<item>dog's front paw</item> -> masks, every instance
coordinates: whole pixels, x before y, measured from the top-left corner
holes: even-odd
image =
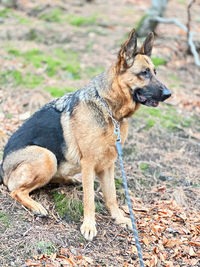
[[[97,234],[96,226],[95,225],[95,221],[93,220],[85,220],[82,225],[80,229],[81,229],[81,232],[82,234],[85,238],[86,239],[90,241],[94,240],[93,239]]]
[[[48,213],[46,209],[39,203],[34,203],[33,207],[32,205],[32,210],[34,214],[41,217],[45,217],[48,216]]]
[[[115,222],[121,226],[124,227],[128,227],[129,230],[132,230],[132,224],[131,219],[130,219],[126,217],[122,216],[123,217],[117,218]]]

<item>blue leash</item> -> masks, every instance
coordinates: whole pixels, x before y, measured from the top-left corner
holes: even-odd
[[[120,166],[122,175],[123,183],[125,191],[126,199],[128,204],[130,215],[131,220],[133,229],[133,232],[137,249],[139,259],[141,267],[144,267],[144,264],[142,256],[141,247],[139,242],[138,233],[136,227],[135,220],[132,207],[130,198],[128,190],[127,180],[124,168],[122,157],[122,152],[123,154],[122,148],[120,134],[120,128],[115,126],[114,132],[117,136],[116,142],[116,146],[120,162]]]
[[[112,115],[112,113],[106,100],[100,96],[99,95],[97,91],[97,93],[99,98],[101,102],[102,102],[108,113],[108,114],[112,121],[114,126],[114,134],[117,135],[116,144],[117,151],[120,162],[121,171],[122,175],[123,183],[125,190],[126,199],[128,204],[130,215],[131,220],[133,229],[133,232],[137,249],[139,259],[141,267],[144,267],[144,264],[142,256],[141,247],[139,242],[138,233],[136,227],[135,220],[131,203],[130,197],[128,191],[127,179],[126,176],[123,163],[122,156],[122,149],[120,133],[120,123],[117,121],[115,119]]]

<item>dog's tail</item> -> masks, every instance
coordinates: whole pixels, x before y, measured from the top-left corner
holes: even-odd
[[[3,182],[3,173],[2,164],[0,164],[0,184],[4,183]]]

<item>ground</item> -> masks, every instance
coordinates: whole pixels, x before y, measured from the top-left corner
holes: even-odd
[[[172,97],[157,108],[142,107],[130,121],[129,136],[125,145],[123,158],[143,252],[145,266],[200,266],[200,196],[200,152],[199,148],[200,132],[200,74],[199,69],[194,63],[194,58],[187,52],[186,34],[175,25],[160,24],[156,31],[155,45],[152,58],[157,67],[158,78],[172,90]],[[1,7],[0,12],[0,120],[0,160],[3,154],[3,148],[10,135],[36,110],[54,97],[58,97],[67,92],[73,91],[87,84],[92,77],[102,71],[114,61],[121,44],[126,38],[128,32],[134,27],[150,5],[150,1],[129,0],[125,1],[115,0],[109,2],[104,0],[88,1],[18,1],[18,8]],[[49,211],[49,218],[37,217],[11,199],[5,186],[0,185],[0,266],[43,266],[48,260],[54,266],[139,266],[134,239],[131,232],[115,225],[105,208],[98,180],[95,184],[96,196],[96,215],[98,234],[94,241],[88,242],[81,235],[79,229],[83,218],[82,195],[82,187],[49,185],[32,193],[32,197],[42,203]],[[169,1],[166,17],[175,17],[185,24],[187,20],[186,9],[187,1],[181,0]],[[116,163],[116,184],[119,203],[128,217],[128,212],[118,163]],[[192,9],[192,30],[197,34],[193,37],[198,40],[200,33],[200,4],[195,2]]]

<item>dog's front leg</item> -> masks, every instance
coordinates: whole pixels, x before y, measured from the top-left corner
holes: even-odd
[[[97,232],[95,224],[95,214],[94,193],[94,182],[95,174],[93,166],[91,166],[91,162],[87,160],[82,159],[81,161],[82,175],[83,190],[84,214],[84,219],[83,223],[81,227],[81,232],[86,239],[91,241],[97,234]]]
[[[131,220],[123,215],[123,213],[118,206],[116,195],[116,192],[114,178],[114,163],[112,166],[106,169],[102,172],[99,175],[101,186],[103,193],[105,202],[108,209],[113,219],[115,219],[115,222],[123,226],[128,226],[129,229],[133,229],[132,228]]]

